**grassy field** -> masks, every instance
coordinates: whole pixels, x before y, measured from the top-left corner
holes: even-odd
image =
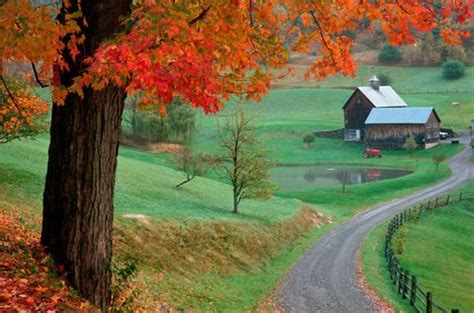
[[[171,169],[159,166],[160,157],[153,154],[125,148],[121,148],[118,164],[115,206],[118,215],[126,213],[141,214],[156,218],[182,218],[209,219],[274,222],[292,216],[298,209],[300,201],[292,199],[275,198],[271,201],[248,200],[242,204],[242,214],[231,214],[232,201],[231,190],[229,186],[213,180],[198,177],[195,182],[178,189],[173,187],[183,179],[182,174]],[[27,140],[0,145],[0,184],[2,191],[1,198],[35,207],[40,207],[47,160],[48,139],[41,137],[36,140]]]
[[[474,254],[473,226],[474,222],[474,204],[471,200],[436,209],[431,213],[425,213],[418,223],[407,223],[408,232],[405,252],[398,256],[403,267],[408,269],[412,275],[416,275],[419,283],[424,289],[432,292],[434,301],[447,309],[456,308],[464,312],[471,312],[474,301],[474,265],[472,261]],[[383,244],[387,223],[372,230],[363,246],[362,251],[363,270],[370,285],[384,298],[394,305],[398,310],[411,312],[406,301],[401,300],[390,280],[383,252]],[[474,187],[472,183],[460,190],[472,191]]]
[[[297,89],[293,90],[274,90],[260,102],[245,105],[246,110],[255,115],[259,126],[258,135],[272,153],[274,158],[284,164],[328,162],[342,162],[346,163],[355,161],[347,159],[348,154],[340,154],[341,151],[352,151],[361,147],[361,145],[326,139],[318,139],[313,149],[304,149],[302,141],[304,134],[313,131],[337,129],[343,127],[343,112],[341,108],[352,92],[351,90],[331,89]],[[466,130],[474,113],[474,93],[410,94],[401,96],[412,106],[433,106],[438,112],[442,120],[442,125],[460,130]],[[223,126],[229,110],[223,110],[218,116],[207,116],[199,114],[197,122],[198,132],[191,144],[195,149],[205,151],[215,151],[218,134],[218,128]],[[453,102],[459,102],[453,106]]]
[[[465,76],[461,79],[457,80],[447,80],[442,77],[442,67],[407,67],[385,66],[360,66],[354,78],[339,76],[329,78],[323,81],[305,81],[304,76],[307,67],[300,65],[295,65],[296,73],[294,77],[289,76],[277,83],[277,87],[286,89],[297,88],[352,88],[366,85],[369,78],[375,69],[375,73],[381,73],[388,74],[393,80],[392,86],[400,93],[439,93],[462,92],[474,92],[474,67],[467,67]]]
[[[437,173],[430,157],[435,151],[452,155],[461,149],[458,145],[444,145],[428,151],[416,151],[412,157],[403,151],[384,151],[382,159],[362,159],[363,144],[347,143],[337,139],[317,139],[313,148],[305,149],[302,143],[302,136],[310,131],[342,128],[342,106],[353,91],[341,89],[312,89],[274,90],[259,103],[246,104],[246,109],[257,114],[258,136],[270,151],[273,158],[282,164],[345,164],[380,167],[394,167],[413,170],[413,174],[396,179],[346,187],[349,191],[342,195],[338,186],[280,193],[270,201],[249,200],[242,203],[241,214],[231,214],[231,187],[219,181],[214,173],[209,178],[199,178],[179,190],[174,187],[184,177],[174,170],[169,155],[148,153],[139,150],[121,147],[119,154],[115,200],[117,227],[116,254],[120,259],[132,256],[140,258],[143,264],[140,278],[148,282],[154,298],[167,301],[178,308],[190,308],[200,311],[228,311],[255,310],[268,295],[288,269],[319,236],[342,221],[380,202],[402,196],[434,183],[448,176],[450,171],[445,163]],[[0,145],[0,206],[15,206],[40,212],[47,158],[48,138],[41,135],[36,141],[27,140]],[[414,86],[418,86],[423,93],[402,95],[411,105],[430,105],[437,109],[446,125],[463,129],[474,112],[473,93],[450,93],[459,90],[452,84],[433,83],[434,69],[422,69],[427,72],[421,76],[419,69],[404,69],[395,70],[393,77],[401,89],[412,85],[401,85],[402,78],[413,76]],[[222,126],[228,110],[224,110],[217,116],[198,115],[196,136],[190,145],[200,151],[216,151],[217,127]],[[291,222],[300,214],[303,201],[311,204],[336,222],[317,228],[298,230],[299,222]],[[293,239],[276,244],[275,236],[280,236],[285,223],[292,223],[291,229],[298,234]],[[324,87],[348,87],[348,80],[329,79]],[[351,82],[354,86],[367,84],[362,71],[360,76]],[[265,255],[257,256],[250,248],[256,244]],[[230,229],[228,236],[221,237],[221,227]],[[470,85],[463,80],[458,82],[459,88],[466,88]],[[440,89],[433,95],[424,86]],[[123,216],[131,214],[141,217],[131,219]],[[202,260],[201,256],[209,251],[213,252]],[[223,267],[227,259],[232,261],[228,267]],[[201,268],[212,268],[212,270],[195,270]],[[164,274],[164,279],[155,279]],[[461,103],[453,107],[452,102]],[[473,74],[469,68],[468,77]]]

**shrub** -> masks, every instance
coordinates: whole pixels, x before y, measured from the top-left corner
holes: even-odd
[[[406,150],[410,152],[410,153],[414,153],[412,152],[417,149],[417,143],[415,139],[413,137],[409,136],[410,137],[407,137],[403,146],[404,150]]]
[[[312,134],[308,134],[303,137],[303,142],[308,148],[312,146],[312,145],[315,141],[315,136]]]
[[[394,239],[393,244],[394,252],[399,255],[401,255],[405,252],[406,244],[405,245],[408,231],[406,227],[405,226],[401,226],[401,227],[397,233],[395,238]]]
[[[448,159],[448,155],[443,153],[435,153],[434,155],[433,153],[432,159],[435,164],[436,168],[436,171],[438,171],[439,167],[439,165],[443,162]]]
[[[377,75],[378,78],[381,86],[388,86],[392,85],[393,81],[391,77],[387,74],[383,73],[381,73]]]
[[[403,58],[401,53],[399,49],[388,44],[387,44],[382,47],[382,48],[379,53],[378,58],[379,62],[382,63],[395,64],[401,62]]]
[[[465,72],[465,67],[463,63],[457,60],[449,60],[443,64],[443,71],[442,73],[444,78],[449,79],[458,79],[464,76]]]

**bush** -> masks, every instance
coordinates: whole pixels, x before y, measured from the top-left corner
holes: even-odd
[[[417,149],[417,143],[415,139],[413,137],[409,136],[410,137],[407,137],[403,146],[404,150],[406,150],[410,152],[410,153],[414,153],[412,152]]]
[[[303,142],[308,148],[312,146],[312,145],[315,141],[315,136],[312,134],[308,134],[303,137]]]
[[[461,62],[457,60],[449,60],[443,64],[443,71],[442,73],[444,78],[449,79],[458,79],[464,76],[465,72],[465,65]]]
[[[439,165],[443,162],[448,159],[448,155],[443,153],[436,153],[432,155],[432,159],[435,164],[436,168],[436,171],[438,171],[439,167]]]
[[[382,63],[395,64],[401,62],[403,58],[401,53],[399,49],[388,44],[387,44],[382,47],[382,48],[379,53],[378,58],[379,62]]]
[[[377,75],[378,78],[381,86],[388,86],[392,85],[393,81],[391,77],[387,74],[383,73],[381,73]]]

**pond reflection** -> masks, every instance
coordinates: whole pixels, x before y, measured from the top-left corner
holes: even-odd
[[[278,166],[271,169],[270,174],[272,179],[280,185],[279,191],[294,191],[314,188],[315,187],[322,187],[340,185],[342,180],[346,181],[348,185],[360,184],[375,181],[395,178],[407,175],[413,172],[407,170],[364,167],[336,166],[331,165],[306,165],[302,166]]]

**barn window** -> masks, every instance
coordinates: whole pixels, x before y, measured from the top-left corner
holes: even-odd
[[[438,127],[438,123],[433,123],[433,128],[434,128]]]
[[[427,127],[429,129],[433,128],[432,127],[432,124],[429,124],[428,122]]]

